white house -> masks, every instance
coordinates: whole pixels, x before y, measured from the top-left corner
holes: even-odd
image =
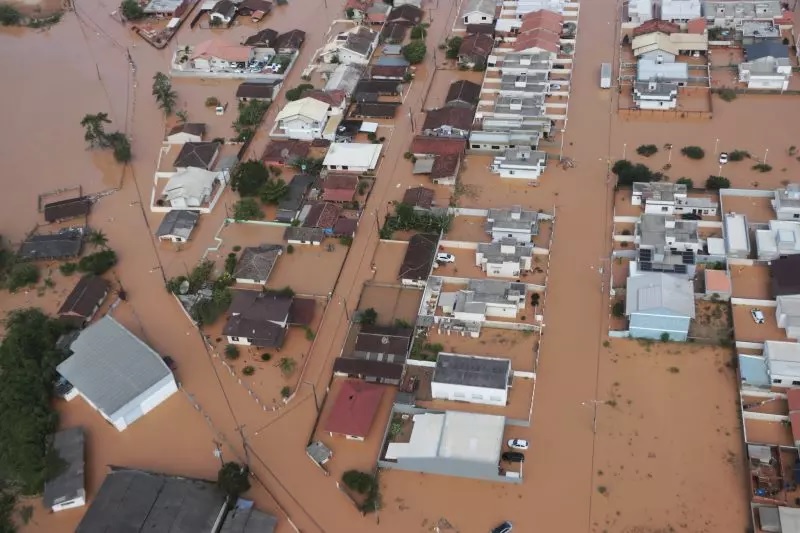
[[[796,295],[780,295],[775,299],[777,300],[776,313],[776,320],[778,327],[786,329],[786,336],[791,339],[800,340],[800,296]]]
[[[791,64],[787,58],[781,58],[766,57],[753,61],[747,61],[738,65],[739,77],[739,81],[746,84],[748,89],[778,90],[783,91],[788,89],[792,70]]]
[[[704,0],[702,6],[703,15],[711,26],[730,28],[740,28],[745,21],[773,21],[773,19],[782,15],[782,9],[780,0]]]
[[[697,221],[677,220],[672,216],[648,214],[643,214],[636,224],[634,232],[634,239],[637,249],[637,256],[636,261],[629,264],[631,275],[635,275],[639,272],[666,272],[684,276],[690,279],[694,277],[696,269],[696,254],[702,250],[704,244],[699,237]]]
[[[771,202],[772,206],[775,211],[778,220],[792,220],[796,221],[800,220],[800,184],[795,183],[787,185],[785,188],[775,190],[773,199]]]
[[[749,226],[745,215],[732,212],[725,214],[723,221],[723,233],[725,241],[726,251],[728,257],[739,258],[748,258],[750,251]]]
[[[512,374],[511,363],[509,359],[443,353],[439,353],[431,384],[432,399],[438,399],[498,406],[505,406],[508,401],[508,392]]]
[[[335,39],[325,47],[321,54],[323,61],[327,63],[339,63],[347,65],[366,65],[369,61],[377,45],[380,34],[364,26],[358,26],[337,35]]]
[[[493,242],[503,241],[506,238],[512,238],[521,244],[528,244],[538,233],[538,212],[531,210],[525,210],[520,206],[513,206],[515,207],[504,209],[489,209],[486,230],[492,237]]]
[[[497,242],[487,243],[479,243],[476,252],[475,259],[477,265],[490,277],[518,278],[522,274],[531,270],[532,264],[533,245],[530,243],[520,244],[513,238],[504,238]]]
[[[763,354],[767,364],[768,373],[773,387],[793,387],[800,386],[800,343],[796,342],[773,341],[769,340],[764,343]]]
[[[332,143],[329,148],[323,161],[323,167],[327,170],[333,170],[353,172],[366,172],[375,170],[378,164],[381,155],[382,145],[378,144],[354,143]]]
[[[687,214],[692,214],[704,216],[716,216],[718,208],[718,203],[710,197],[688,197],[686,185],[672,182],[635,182],[632,186],[631,205],[642,205],[646,214],[678,215]]]
[[[640,338],[659,339],[666,334],[672,341],[683,341],[687,340],[690,323],[695,315],[693,281],[672,274],[656,273],[648,273],[627,278],[625,314],[629,317],[629,332],[631,337]]]
[[[177,125],[170,130],[166,138],[166,142],[169,144],[184,144],[188,142],[202,142],[206,131],[206,125],[202,123],[187,123],[189,122]]]
[[[155,408],[178,390],[173,374],[159,355],[151,348],[108,315],[83,330],[70,347],[72,355],[56,367],[58,373],[74,386],[80,396],[118,430],[122,431],[141,417]]]
[[[330,105],[317,99],[306,97],[287,103],[284,107],[276,116],[274,125],[270,135],[276,137],[303,140],[321,139],[329,117]]]
[[[678,83],[651,81],[633,83],[633,97],[635,105],[640,109],[669,110],[677,108]]]
[[[755,235],[758,255],[758,259],[762,261],[769,261],[786,256],[800,253],[800,222],[771,220],[769,223],[769,228],[756,230]]]
[[[495,0],[466,0],[463,4],[461,12],[461,19],[464,25],[479,24],[492,24],[494,21],[497,3]]]
[[[177,209],[198,208],[209,202],[215,185],[224,184],[224,173],[210,171],[200,168],[190,167],[174,174],[168,181],[163,190],[163,196],[172,208]]]
[[[527,148],[510,148],[505,151],[504,156],[495,157],[490,168],[493,173],[499,174],[501,178],[507,178],[537,180],[546,167],[547,155],[544,151],[534,151]]]
[[[701,16],[701,7],[700,0],[661,0],[661,20],[664,20],[676,23],[685,23]]]
[[[630,0],[628,4],[628,13],[629,21],[637,25],[639,25],[654,18],[653,11],[653,4],[652,0]]]
[[[443,314],[458,321],[473,322],[483,322],[493,317],[504,318],[516,318],[519,311],[525,308],[526,285],[522,283],[488,279],[470,279],[466,288],[453,293],[446,292],[441,294],[439,301]]]
[[[64,466],[56,476],[47,480],[44,487],[43,500],[43,505],[55,512],[84,506],[86,502],[85,481],[84,477],[85,463],[85,435],[82,427],[73,427],[56,432],[52,444],[53,450]]]

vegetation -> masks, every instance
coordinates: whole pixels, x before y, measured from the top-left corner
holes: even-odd
[[[295,160],[292,166],[297,169],[301,170],[304,173],[316,177],[320,175],[323,167],[323,158],[300,158]]]
[[[534,307],[538,306],[540,302],[540,297],[541,299],[540,293],[536,292],[535,292],[531,294],[531,305]]]
[[[617,160],[612,167],[612,172],[618,177],[618,185],[623,186],[630,186],[635,182],[647,182],[658,181],[664,176],[660,173],[651,171],[646,165],[640,164],[634,164],[627,160]]]
[[[275,290],[277,289],[264,289],[263,291],[264,293],[273,294],[283,297],[288,298],[292,298],[295,294],[294,290],[290,286],[286,286],[281,289]]]
[[[286,357],[280,359],[278,366],[281,372],[286,378],[292,375],[296,367],[296,360]]]
[[[704,151],[701,147],[695,146],[686,146],[681,149],[681,154],[691,159],[698,160],[703,159],[705,155]]]
[[[131,161],[132,155],[130,141],[124,133],[120,132],[115,132],[108,135],[108,140],[113,150],[113,154],[116,161],[123,164]]]
[[[262,203],[267,204],[276,205],[287,196],[289,192],[289,188],[285,181],[279,178],[275,179],[269,179],[262,187],[260,191],[260,196]]]
[[[117,255],[113,250],[107,249],[82,257],[80,260],[77,267],[78,271],[85,273],[91,273],[97,275],[101,275],[113,267],[117,262]]]
[[[225,270],[229,275],[233,275],[238,261],[236,253],[230,252],[226,257],[224,266]]]
[[[717,190],[731,187],[730,186],[730,181],[726,178],[721,176],[717,176],[711,175],[706,181],[705,188],[711,190]]]
[[[109,146],[108,139],[108,135],[105,131],[105,124],[111,123],[107,113],[102,112],[95,114],[86,114],[79,124],[85,129],[84,138],[89,144],[91,148],[106,148]]]
[[[293,101],[297,100],[301,98],[303,93],[308,90],[314,89],[314,86],[312,84],[304,83],[297,86],[292,89],[287,90],[285,96],[287,101]]]
[[[457,36],[451,38],[447,41],[446,52],[446,59],[457,59],[458,57],[460,48],[464,38]]]
[[[70,276],[76,272],[78,267],[77,263],[71,262],[67,262],[59,265],[59,270],[63,276]]]
[[[235,462],[225,462],[218,472],[217,483],[218,487],[227,495],[230,501],[235,500],[240,495],[250,489],[251,485],[249,479],[250,471],[246,465],[241,465]]]
[[[772,166],[765,163],[758,163],[752,167],[752,171],[753,170],[763,173],[771,171],[773,167]]]
[[[693,188],[693,180],[690,180],[692,179],[686,177],[682,177],[676,181],[677,184],[681,184],[686,186],[688,190]]]
[[[394,215],[387,218],[380,231],[380,238],[385,239],[390,239],[393,235],[395,231],[410,231],[412,230],[427,233],[433,233],[437,234],[448,231],[453,219],[452,215],[438,215],[426,212],[418,212],[414,210],[412,206],[400,203],[396,205]]]
[[[261,358],[262,361],[267,362],[271,360],[272,356],[272,354],[268,353],[263,353],[260,358]]]
[[[418,24],[413,27],[410,33],[410,37],[414,40],[425,39],[427,32],[427,26],[424,24]]]
[[[662,342],[669,342],[670,340],[670,334],[666,332],[663,332],[660,336],[661,343]]]
[[[236,141],[246,141],[252,138],[255,134],[255,130],[260,124],[269,106],[268,102],[257,100],[249,100],[248,102],[239,102],[238,112],[238,116],[232,125],[233,128],[238,134]]]
[[[227,359],[233,360],[237,359],[240,355],[240,351],[238,346],[233,344],[229,344],[225,346],[224,354]]]
[[[10,270],[6,282],[7,289],[11,292],[15,292],[22,287],[34,285],[40,280],[40,272],[38,267],[32,263],[15,263]]]
[[[730,152],[728,157],[729,161],[734,162],[738,162],[751,157],[748,151],[741,150],[735,150]]]
[[[735,100],[737,97],[737,93],[733,89],[729,88],[724,88],[719,90],[718,94],[723,101],[729,102]]]
[[[205,102],[205,106],[208,107],[216,107],[220,105],[220,101],[217,97],[213,96],[210,96],[206,98]]]
[[[107,248],[108,239],[106,235],[100,230],[93,230],[88,232],[86,239],[88,244],[95,248]]]
[[[162,109],[167,116],[171,115],[173,113],[177,98],[177,94],[172,87],[168,76],[161,72],[157,72],[154,76],[154,80],[152,90],[152,94],[154,95],[160,109]]]
[[[4,3],[0,5],[0,25],[5,26],[13,26],[20,25],[24,19],[22,15],[14,6]]]
[[[231,186],[233,190],[238,192],[243,197],[247,197],[258,196],[262,188],[269,179],[269,171],[262,161],[252,159],[238,164],[231,175]]]
[[[248,376],[252,376],[255,372],[255,367],[248,365],[249,366],[245,366],[242,370],[243,375]]]
[[[237,221],[256,220],[260,220],[264,218],[264,215],[258,202],[252,198],[244,198],[234,204],[233,209],[233,218]]]
[[[286,248],[287,254],[293,254],[294,252],[294,247],[292,244],[288,244]]]
[[[232,301],[232,294],[230,290],[227,286],[218,286],[219,279],[214,288],[210,299],[203,299],[196,303],[191,311],[192,317],[199,325],[214,323],[228,308]]]
[[[415,40],[402,47],[402,53],[405,59],[412,65],[422,63],[427,52],[427,48],[423,40]]]
[[[364,310],[360,315],[359,323],[363,325],[373,325],[376,323],[378,316],[377,312],[374,308],[370,307],[370,308]]]
[[[653,144],[644,144],[639,146],[636,150],[637,154],[646,157],[650,157],[658,152],[658,147]]]
[[[622,301],[618,301],[613,304],[612,309],[612,315],[617,318],[622,318],[625,314],[625,303]]]
[[[139,20],[146,16],[143,9],[137,0],[123,0],[120,6],[121,11],[125,19],[132,21]]]
[[[307,325],[304,329],[306,339],[310,341],[314,340],[315,336],[315,332],[309,327]]]
[[[374,478],[370,474],[354,470],[348,470],[342,474],[342,481],[345,486],[359,494],[367,494],[373,486],[375,482]]]
[[[291,396],[291,388],[288,386],[284,386],[283,388],[282,386],[280,393],[282,398],[287,399]]]

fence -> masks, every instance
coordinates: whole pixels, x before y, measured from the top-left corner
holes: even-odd
[[[778,303],[774,300],[749,299],[747,298],[733,298],[733,296],[730,300],[731,304],[736,305],[756,306],[776,308]]]
[[[657,119],[678,119],[701,120],[710,120],[713,116],[713,111],[707,111],[681,110],[676,109],[670,110],[655,110],[632,108],[621,108],[617,110],[622,118]]]

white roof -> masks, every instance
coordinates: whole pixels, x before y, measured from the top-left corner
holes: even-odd
[[[745,215],[730,213],[725,215],[724,223],[726,244],[728,253],[743,252],[750,252],[747,223]]]
[[[661,273],[648,273],[627,278],[626,313],[645,313],[650,310],[667,309],[682,316],[695,317],[694,293],[692,282],[679,276]]]
[[[777,307],[781,313],[791,317],[800,317],[800,295],[780,295],[776,297]]]
[[[725,246],[723,238],[715,237],[709,237],[706,241],[709,255],[714,255],[725,256]]]
[[[489,15],[494,17],[497,3],[493,0],[466,0],[463,5],[461,13],[464,16],[476,12]]]
[[[318,122],[324,121],[330,107],[329,104],[313,98],[306,97],[287,103],[276,117],[277,121],[294,117],[299,115]]]
[[[778,507],[779,517],[780,519],[781,533],[800,533],[800,509],[785,507]]]
[[[195,167],[190,167],[185,170],[177,172],[168,181],[163,191],[171,203],[182,199],[188,203],[196,202],[201,203],[210,196],[214,182],[219,173]]]
[[[800,343],[795,342],[777,341],[768,340],[764,344],[764,355],[770,363],[779,361],[796,363],[800,363]]]
[[[327,167],[332,166],[340,167],[344,166],[374,169],[377,165],[383,144],[349,143],[333,143],[332,142],[322,164]]]
[[[376,133],[378,128],[379,124],[374,122],[362,122],[361,126],[360,127],[360,132],[371,133]]]
[[[653,80],[666,81],[684,81],[688,80],[688,64],[679,62],[667,63],[657,63],[656,61],[648,59],[639,59],[637,66],[637,81],[649,81]]]

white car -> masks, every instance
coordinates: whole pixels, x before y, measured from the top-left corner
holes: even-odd
[[[447,253],[437,253],[436,257],[436,261],[440,263],[454,263],[455,259],[454,255]]]
[[[552,83],[554,84],[550,84],[550,89],[553,90],[559,90],[561,89],[561,85],[557,83]]]
[[[755,309],[751,310],[751,315],[753,319],[756,324],[764,324],[765,320],[765,317],[763,313],[760,309]]]
[[[507,444],[509,448],[520,450],[526,450],[529,448],[529,444],[527,440],[521,439],[510,439]]]
[[[719,163],[720,165],[725,164],[728,162],[728,154],[725,152],[721,152],[719,156]]]

